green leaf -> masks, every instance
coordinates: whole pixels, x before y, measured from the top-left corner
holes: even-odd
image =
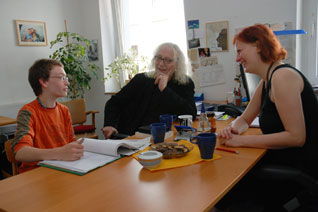
[[[91,88],[90,84],[91,80],[91,73],[97,80],[98,78],[97,72],[101,70],[96,64],[90,63],[88,62],[86,52],[86,48],[90,45],[90,41],[88,39],[77,33],[63,32],[58,32],[56,39],[50,42],[51,46],[49,47],[52,48],[56,45],[62,45],[48,57],[58,60],[64,65],[64,69],[68,77],[70,82],[69,87],[69,92],[68,96],[73,99],[79,98],[83,97],[84,93]],[[69,38],[69,44],[67,44],[67,38]]]

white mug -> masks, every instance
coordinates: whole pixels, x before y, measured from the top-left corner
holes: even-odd
[[[178,117],[180,121],[180,125],[183,126],[187,126],[192,127],[193,121],[192,122],[193,116],[191,115],[179,115]]]

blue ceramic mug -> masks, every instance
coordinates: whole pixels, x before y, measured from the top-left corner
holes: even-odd
[[[166,129],[167,131],[171,131],[172,125],[173,122],[175,118],[174,117],[176,116],[169,114],[162,114],[164,115],[160,115],[160,121],[161,123],[165,123],[166,125]]]
[[[196,142],[192,141],[190,142],[197,144],[199,148],[202,160],[203,159],[212,159],[213,157],[214,150],[216,143],[216,138],[218,136],[214,133],[201,133],[196,136],[197,141]]]
[[[153,139],[153,141],[155,144],[158,143],[163,142],[165,137],[166,128],[166,124],[164,123],[154,123],[150,125],[150,128]]]

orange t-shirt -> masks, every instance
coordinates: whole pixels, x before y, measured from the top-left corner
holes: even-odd
[[[75,140],[74,134],[71,121],[71,117],[67,107],[59,103],[57,103],[55,108],[45,108],[40,105],[37,99],[23,106],[20,110],[17,117],[17,128],[14,139],[12,143],[12,148],[14,149],[14,153],[16,153],[24,146],[29,146],[37,148],[46,149],[54,148],[63,146],[66,144]],[[36,168],[38,162],[22,162],[19,168],[20,173]]]

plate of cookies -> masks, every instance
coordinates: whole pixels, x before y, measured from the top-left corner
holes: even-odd
[[[150,146],[149,150],[158,151],[162,153],[163,155],[163,159],[167,159],[183,157],[187,155],[193,148],[192,144],[186,142],[180,141],[178,142],[166,142],[154,144]]]

